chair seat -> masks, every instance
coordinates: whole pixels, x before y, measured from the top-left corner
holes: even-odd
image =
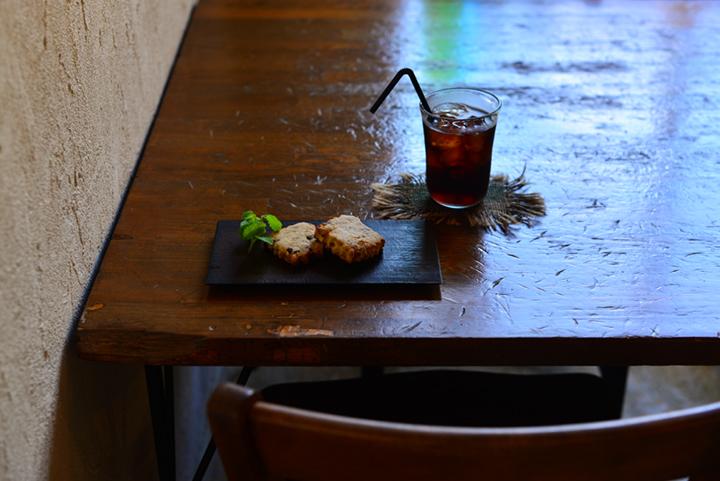
[[[587,422],[613,419],[610,397],[605,381],[598,376],[583,373],[536,375],[511,374],[453,370],[433,370],[389,374],[359,379],[279,384],[263,389],[262,396],[267,402],[331,414],[394,422],[451,426],[495,427],[506,426],[535,426]]]

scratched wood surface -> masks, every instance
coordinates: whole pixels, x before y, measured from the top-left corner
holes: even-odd
[[[97,360],[173,364],[421,365],[434,364],[720,364],[720,188],[720,3],[638,2],[593,1],[551,4],[531,2],[284,2],[285,7],[211,0],[199,3],[135,179],[77,330],[77,347],[82,356]],[[544,194],[549,213],[535,229],[520,228],[514,238],[457,227],[441,229],[437,238],[444,279],[440,301],[406,293],[339,290],[216,291],[203,285],[216,221],[237,218],[247,208],[289,219],[320,219],[340,213],[372,216],[370,183],[425,169],[421,119],[411,87],[403,82],[374,117],[366,110],[397,68],[411,65],[427,91],[453,85],[481,86],[495,91],[505,102],[496,133],[493,171],[517,174],[526,166],[532,189]]]

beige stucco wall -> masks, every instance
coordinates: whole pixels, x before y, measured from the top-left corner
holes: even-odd
[[[144,479],[153,475],[144,386],[141,368],[100,365],[79,361],[67,347],[72,321],[150,124],[191,9],[192,0],[3,0],[0,4],[0,480],[73,479]]]

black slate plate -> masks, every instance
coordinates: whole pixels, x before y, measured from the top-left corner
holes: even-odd
[[[306,266],[292,267],[274,256],[268,250],[256,245],[252,253],[248,254],[248,243],[240,238],[238,231],[240,221],[218,221],[206,281],[208,285],[344,285],[352,284],[365,285],[439,285],[442,281],[434,231],[431,225],[426,225],[425,221],[414,221],[366,220],[366,224],[381,234],[387,240],[382,255],[378,258],[362,264],[347,265],[328,253],[323,257]],[[295,222],[285,222],[289,225]]]

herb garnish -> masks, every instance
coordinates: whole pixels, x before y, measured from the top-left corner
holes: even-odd
[[[273,245],[273,239],[267,235],[268,228],[273,232],[278,232],[283,226],[281,221],[275,216],[270,214],[266,214],[259,217],[252,211],[245,211],[242,216],[242,220],[239,227],[239,231],[243,239],[250,242],[248,251],[251,251],[256,241],[260,241],[269,245]]]

